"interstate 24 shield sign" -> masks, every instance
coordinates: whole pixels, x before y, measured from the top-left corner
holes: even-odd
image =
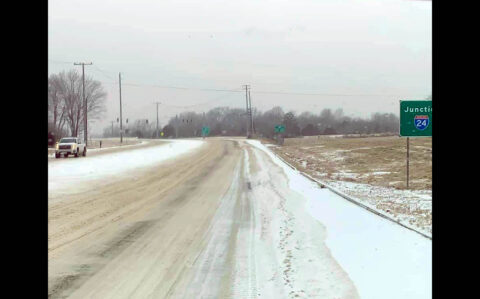
[[[417,129],[422,131],[426,129],[428,127],[429,123],[429,119],[428,115],[415,115],[414,120],[414,124]]]

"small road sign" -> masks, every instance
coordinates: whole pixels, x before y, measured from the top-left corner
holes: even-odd
[[[285,132],[285,126],[283,125],[276,125],[275,128],[275,133],[281,133]]]
[[[423,101],[400,101],[400,137],[432,137],[432,101]]]
[[[208,135],[210,131],[209,127],[205,127],[207,126],[203,127],[202,128],[202,136],[206,136]]]

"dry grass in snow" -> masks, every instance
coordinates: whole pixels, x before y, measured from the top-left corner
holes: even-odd
[[[281,147],[273,147],[276,153],[290,161],[295,167],[312,175],[328,179],[370,184],[376,186],[392,187],[398,189],[406,189],[406,139],[395,136],[381,137],[351,138],[334,138],[326,136],[314,136],[310,137],[285,139],[285,144]],[[431,189],[432,169],[432,145],[431,138],[410,138],[410,189],[419,190]]]
[[[432,219],[431,194],[432,178],[432,138],[410,138],[410,190],[406,190],[406,138],[394,136],[351,138],[335,135],[337,136],[316,136],[286,139],[283,146],[274,146],[270,140],[263,140],[264,143],[269,143],[272,150],[298,169],[316,178],[332,184],[338,189],[357,198],[366,204],[374,208],[388,213],[395,218],[407,224],[415,226],[427,233],[431,233]]]

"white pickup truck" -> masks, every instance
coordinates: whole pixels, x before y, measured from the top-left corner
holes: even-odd
[[[85,143],[82,142],[81,138],[73,137],[64,137],[56,144],[55,153],[55,158],[58,158],[63,154],[64,157],[68,157],[68,155],[73,155],[77,157],[81,154],[82,156],[86,156],[87,149],[86,148]]]

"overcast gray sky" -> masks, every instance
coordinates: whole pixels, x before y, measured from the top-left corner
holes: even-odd
[[[373,112],[392,112],[398,114],[400,99],[422,99],[431,94],[431,61],[432,15],[430,1],[393,0],[306,0],[284,1],[255,0],[231,1],[209,0],[198,1],[49,0],[49,74],[76,68],[81,72],[81,67],[73,66],[73,62],[93,62],[92,66],[85,66],[86,75],[103,82],[108,95],[105,119],[91,123],[93,133],[101,133],[119,114],[118,72],[122,72],[122,97],[124,118],[135,119],[141,118],[156,119],[155,101],[160,101],[160,123],[165,124],[172,115],[189,110],[202,112],[217,106],[245,107],[245,93],[200,90],[211,89],[241,90],[243,84],[251,84],[252,105],[264,111],[278,104],[286,110],[319,112],[324,108],[343,108],[346,115],[368,117]],[[288,93],[306,93],[315,95],[281,94]],[[177,89],[164,87],[185,87],[190,89]]]

